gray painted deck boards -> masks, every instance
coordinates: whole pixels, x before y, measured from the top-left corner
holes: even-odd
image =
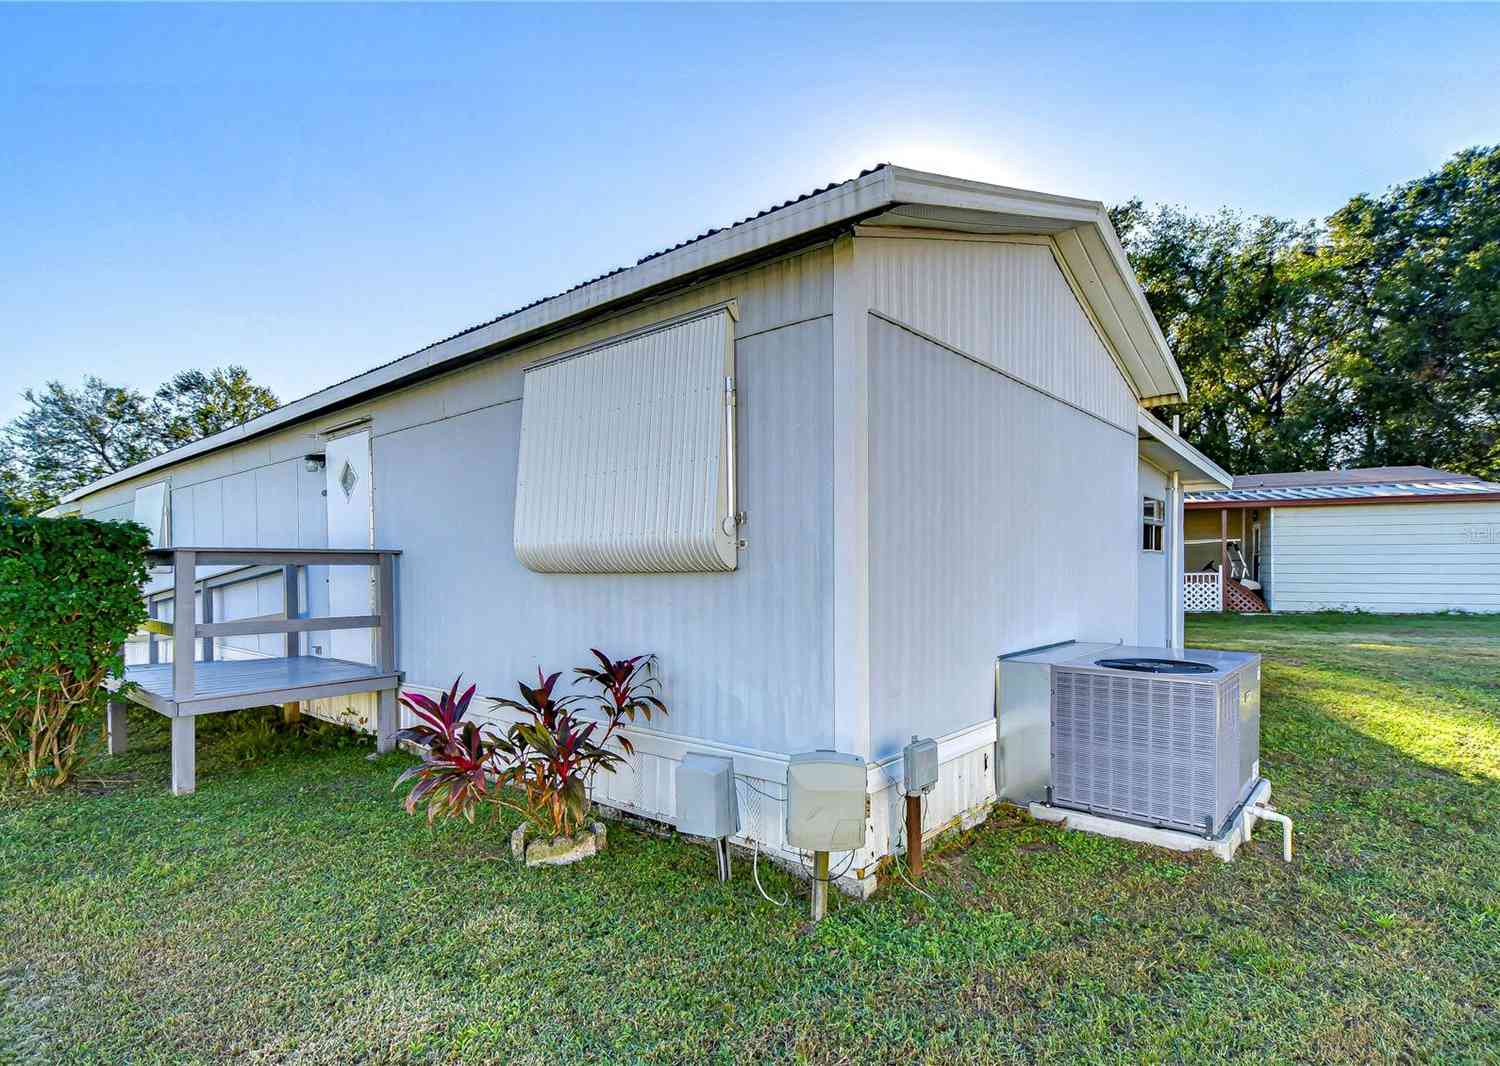
[[[398,674],[369,665],[330,658],[299,656],[288,658],[207,661],[195,663],[193,695],[189,700],[173,701],[172,664],[141,665],[126,667],[126,679],[140,686],[129,698],[170,716],[221,711],[308,699],[323,695],[396,688]]]

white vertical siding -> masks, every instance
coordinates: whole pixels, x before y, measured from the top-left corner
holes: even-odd
[[[567,669],[583,661],[591,645],[615,654],[658,653],[673,715],[659,726],[673,733],[784,753],[831,743],[829,618],[831,469],[830,419],[831,327],[826,317],[740,339],[736,346],[739,403],[741,505],[748,511],[747,546],[735,572],[696,574],[542,574],[523,568],[511,546],[522,403],[510,403],[375,438],[377,541],[402,547],[399,651],[402,665],[416,684],[445,685],[461,671],[485,693],[512,693],[517,679],[535,677],[536,668]]]
[[[871,317],[871,747],[875,759],[897,752],[913,731],[939,737],[993,716],[993,664],[997,655],[1066,639],[1134,641],[1137,627],[1137,445],[1135,437],[896,326]]]
[[[1277,508],[1274,512],[1274,600],[1277,611],[1356,610],[1375,612],[1500,611],[1500,502],[1355,505]]]
[[[1164,647],[1169,645],[1171,637],[1168,585],[1171,546],[1181,531],[1175,527],[1176,517],[1168,500],[1167,476],[1143,460],[1138,463],[1138,496],[1143,499],[1147,496],[1162,500],[1166,508],[1167,527],[1163,531],[1163,552],[1150,552],[1142,549],[1142,531],[1137,522],[1136,540],[1139,596],[1138,639],[1142,645]]]
[[[1061,271],[1049,245],[976,240],[868,237],[858,240],[860,256],[869,260],[872,289],[871,307],[978,359],[1133,432],[1136,422],[1136,398]]]
[[[726,276],[498,358],[152,474],[150,480],[171,476],[180,544],[225,545],[230,532],[250,543],[281,547],[294,524],[299,545],[327,544],[323,473],[303,471],[302,456],[326,447],[317,430],[359,416],[369,416],[374,440],[377,542],[406,550],[399,567],[399,663],[414,686],[446,686],[460,670],[481,683],[481,692],[508,692],[542,662],[561,670],[581,661],[592,642],[620,654],[649,649],[661,655],[674,711],[664,728],[674,734],[783,753],[832,744],[831,550],[832,258],[827,246]],[[524,367],[546,357],[731,299],[736,299],[740,505],[751,513],[737,572],[713,574],[580,576],[535,574],[521,568],[514,554],[512,522]],[[130,517],[136,483],[124,483],[80,502],[90,518]],[[370,701],[358,696],[313,702],[311,713],[369,720]],[[670,751],[656,788],[644,792],[647,811],[670,814]],[[224,611],[262,613],[262,589],[235,593]],[[315,579],[307,591],[313,613],[327,613],[326,585]],[[234,654],[259,654],[263,642],[249,637]]]

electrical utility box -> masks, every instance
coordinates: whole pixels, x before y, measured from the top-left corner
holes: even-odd
[[[788,767],[786,821],[786,840],[791,846],[813,852],[849,851],[864,846],[866,831],[867,774],[865,761],[859,756],[826,750],[791,755]]]
[[[937,742],[931,738],[918,738],[915,734],[903,751],[904,793],[908,796],[922,795],[931,792],[938,782],[939,772]]]
[[[736,834],[740,827],[733,761],[728,757],[696,753],[686,753],[676,769],[676,829],[684,834],[710,838],[726,838]]]

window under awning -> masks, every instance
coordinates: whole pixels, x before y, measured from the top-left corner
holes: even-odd
[[[627,335],[538,365],[525,372],[513,542],[518,557],[531,570],[553,573],[651,573],[729,571],[737,566],[737,542],[734,464],[734,310],[730,303],[649,330]]]

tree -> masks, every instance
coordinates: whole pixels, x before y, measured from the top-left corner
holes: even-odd
[[[176,447],[241,424],[278,406],[279,401],[271,390],[252,381],[248,371],[242,366],[232,365],[207,371],[191,370],[180,372],[157,390],[153,402],[153,413],[158,421],[157,430],[163,449]]]
[[[13,451],[7,438],[0,434],[0,518],[24,513],[20,499],[23,489],[22,475],[15,461]]]
[[[1194,216],[1169,206],[1147,211],[1138,199],[1111,209],[1111,215],[1149,302],[1170,343],[1189,386],[1189,402],[1181,411],[1185,434],[1217,462],[1235,471],[1324,467],[1335,462],[1346,426],[1345,383],[1338,375],[1325,296],[1328,269],[1319,253],[1319,229],[1269,217],[1246,218],[1226,209],[1213,216]]]
[[[1350,460],[1357,465],[1416,463],[1500,477],[1500,146],[1462,150],[1434,174],[1396,186],[1378,197],[1357,196],[1330,218],[1326,256],[1338,280],[1331,296],[1336,304],[1338,345],[1359,420],[1350,442]]]
[[[1356,196],[1322,225],[1302,225],[1272,218],[1247,219],[1228,211],[1204,218],[1169,208],[1146,209],[1135,199],[1110,211],[1143,288],[1177,355],[1191,394],[1183,413],[1187,433],[1215,460],[1238,472],[1326,467],[1419,464],[1500,478],[1500,146],[1461,151],[1434,174],[1396,186],[1380,196]]]
[[[275,394],[253,382],[243,367],[233,366],[205,371],[184,371],[162,386],[150,400],[136,390],[112,385],[90,375],[77,390],[54,380],[41,389],[25,391],[26,410],[0,433],[0,497],[8,497],[19,512],[35,513],[50,506],[72,490],[211,433],[233,427],[277,406]]]
[[[19,496],[46,507],[71,490],[149,458],[157,449],[149,420],[147,400],[137,391],[110,385],[91,374],[77,391],[53,380],[40,390],[25,390],[26,411],[7,426],[5,434],[19,480]]]

